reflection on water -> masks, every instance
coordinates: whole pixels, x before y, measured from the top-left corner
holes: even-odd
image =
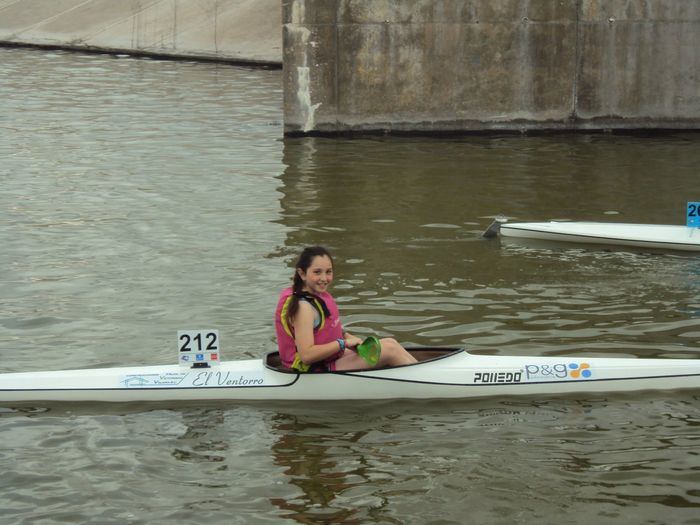
[[[695,255],[483,240],[480,235],[497,213],[521,220],[574,219],[682,223],[686,200],[700,200],[696,187],[700,136],[679,134],[660,137],[576,136],[459,138],[281,139],[281,73],[223,66],[0,48],[5,75],[0,76],[0,181],[0,350],[4,370],[172,363],[177,329],[218,327],[226,359],[261,356],[273,347],[271,316],[279,289],[289,283],[291,261],[304,244],[328,244],[337,258],[335,293],[347,325],[360,334],[393,335],[406,344],[460,346],[491,354],[697,357],[700,334],[700,259]],[[573,523],[697,523],[699,429],[698,395],[668,392],[647,395],[433,402],[214,405],[10,407],[0,408],[0,506],[5,523],[407,523],[554,523],[563,515]]]
[[[699,413],[691,397],[662,402],[652,397],[637,396],[634,400],[621,397],[612,403],[604,398],[563,400],[460,403],[406,403],[402,406],[369,403],[362,407],[341,403],[334,406],[280,410],[270,421],[270,431],[276,440],[272,447],[274,462],[282,467],[288,483],[297,489],[286,496],[269,499],[282,513],[300,523],[399,523],[417,511],[424,521],[441,520],[446,523],[462,523],[465,507],[481,522],[524,520],[546,522],[564,509],[572,510],[572,523],[586,523],[594,516],[604,521],[627,515],[635,504],[643,504],[641,494],[647,493],[657,507],[649,509],[651,520],[661,518],[668,509],[676,509],[678,520],[689,519],[700,504],[692,479],[696,479],[697,462],[692,460]],[[665,491],[676,474],[684,480],[685,490]],[[629,413],[634,406],[643,408],[644,416]]]
[[[676,393],[532,399],[453,401],[280,404],[175,408],[83,406],[4,412],[0,421],[3,427],[2,458],[9,456],[0,485],[8,523],[20,522],[19,518],[88,522],[98,515],[101,522],[247,523],[261,519],[308,523],[404,523],[410,517],[426,522],[463,523],[465,508],[478,523],[509,522],[548,523],[565,511],[573,524],[596,522],[628,523],[631,515],[639,523],[693,523],[700,504],[697,488],[699,410],[698,395]]]
[[[357,472],[345,472],[334,458],[339,455],[338,446],[333,447],[333,436],[324,435],[324,430],[329,431],[330,424],[323,422],[315,423],[300,421],[298,417],[286,414],[274,415],[274,432],[278,439],[271,447],[273,458],[276,464],[284,468],[283,472],[292,484],[300,489],[300,493],[292,498],[271,498],[270,502],[281,511],[282,516],[294,519],[301,523],[360,523],[357,519],[358,510],[337,506],[336,498],[341,499],[345,491],[358,484],[349,482],[350,477],[357,478]],[[352,444],[361,437],[354,432],[344,437]],[[344,446],[341,451],[347,452]]]

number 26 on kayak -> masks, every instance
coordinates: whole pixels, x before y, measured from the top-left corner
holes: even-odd
[[[700,227],[700,202],[688,202],[687,207],[686,218],[688,227]]]

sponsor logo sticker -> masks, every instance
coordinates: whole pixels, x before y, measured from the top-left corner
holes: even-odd
[[[140,388],[175,387],[181,385],[187,376],[187,373],[175,372],[177,373],[168,372],[155,374],[131,374],[122,377],[120,381],[126,388]]]
[[[538,364],[539,365],[531,364],[525,365],[523,372],[526,380],[548,380],[587,379],[594,375],[589,363],[585,362],[572,362],[570,363]]]
[[[483,384],[497,384],[520,383],[522,378],[522,371],[481,371],[474,373],[474,383]]]

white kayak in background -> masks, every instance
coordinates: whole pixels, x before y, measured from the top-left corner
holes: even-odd
[[[310,400],[447,399],[532,395],[545,396],[654,390],[700,389],[700,359],[660,359],[540,356],[496,356],[474,355],[458,348],[415,348],[409,350],[420,361],[416,364],[378,369],[338,372],[302,373],[281,368],[276,351],[260,359],[224,362],[208,368],[184,367],[180,365],[145,366],[56,371],[0,373],[0,404],[34,402],[139,402],[236,401],[256,400],[275,401]]]
[[[679,225],[665,225],[595,222],[572,221],[528,222],[508,222],[498,221],[495,228],[490,227],[487,231],[500,230],[500,234],[505,237],[512,237],[581,243],[600,244],[671,250],[692,251],[700,251],[700,228],[695,228]]]

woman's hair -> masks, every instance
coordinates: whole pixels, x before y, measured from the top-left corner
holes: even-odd
[[[328,257],[333,265],[333,259],[329,251],[325,248],[321,246],[311,246],[304,249],[301,253],[295,265],[292,289],[293,294],[288,309],[288,318],[291,323],[298,311],[299,299],[302,294],[304,283],[298,271],[300,269],[306,272],[311,265],[315,257],[320,256],[324,256]]]

